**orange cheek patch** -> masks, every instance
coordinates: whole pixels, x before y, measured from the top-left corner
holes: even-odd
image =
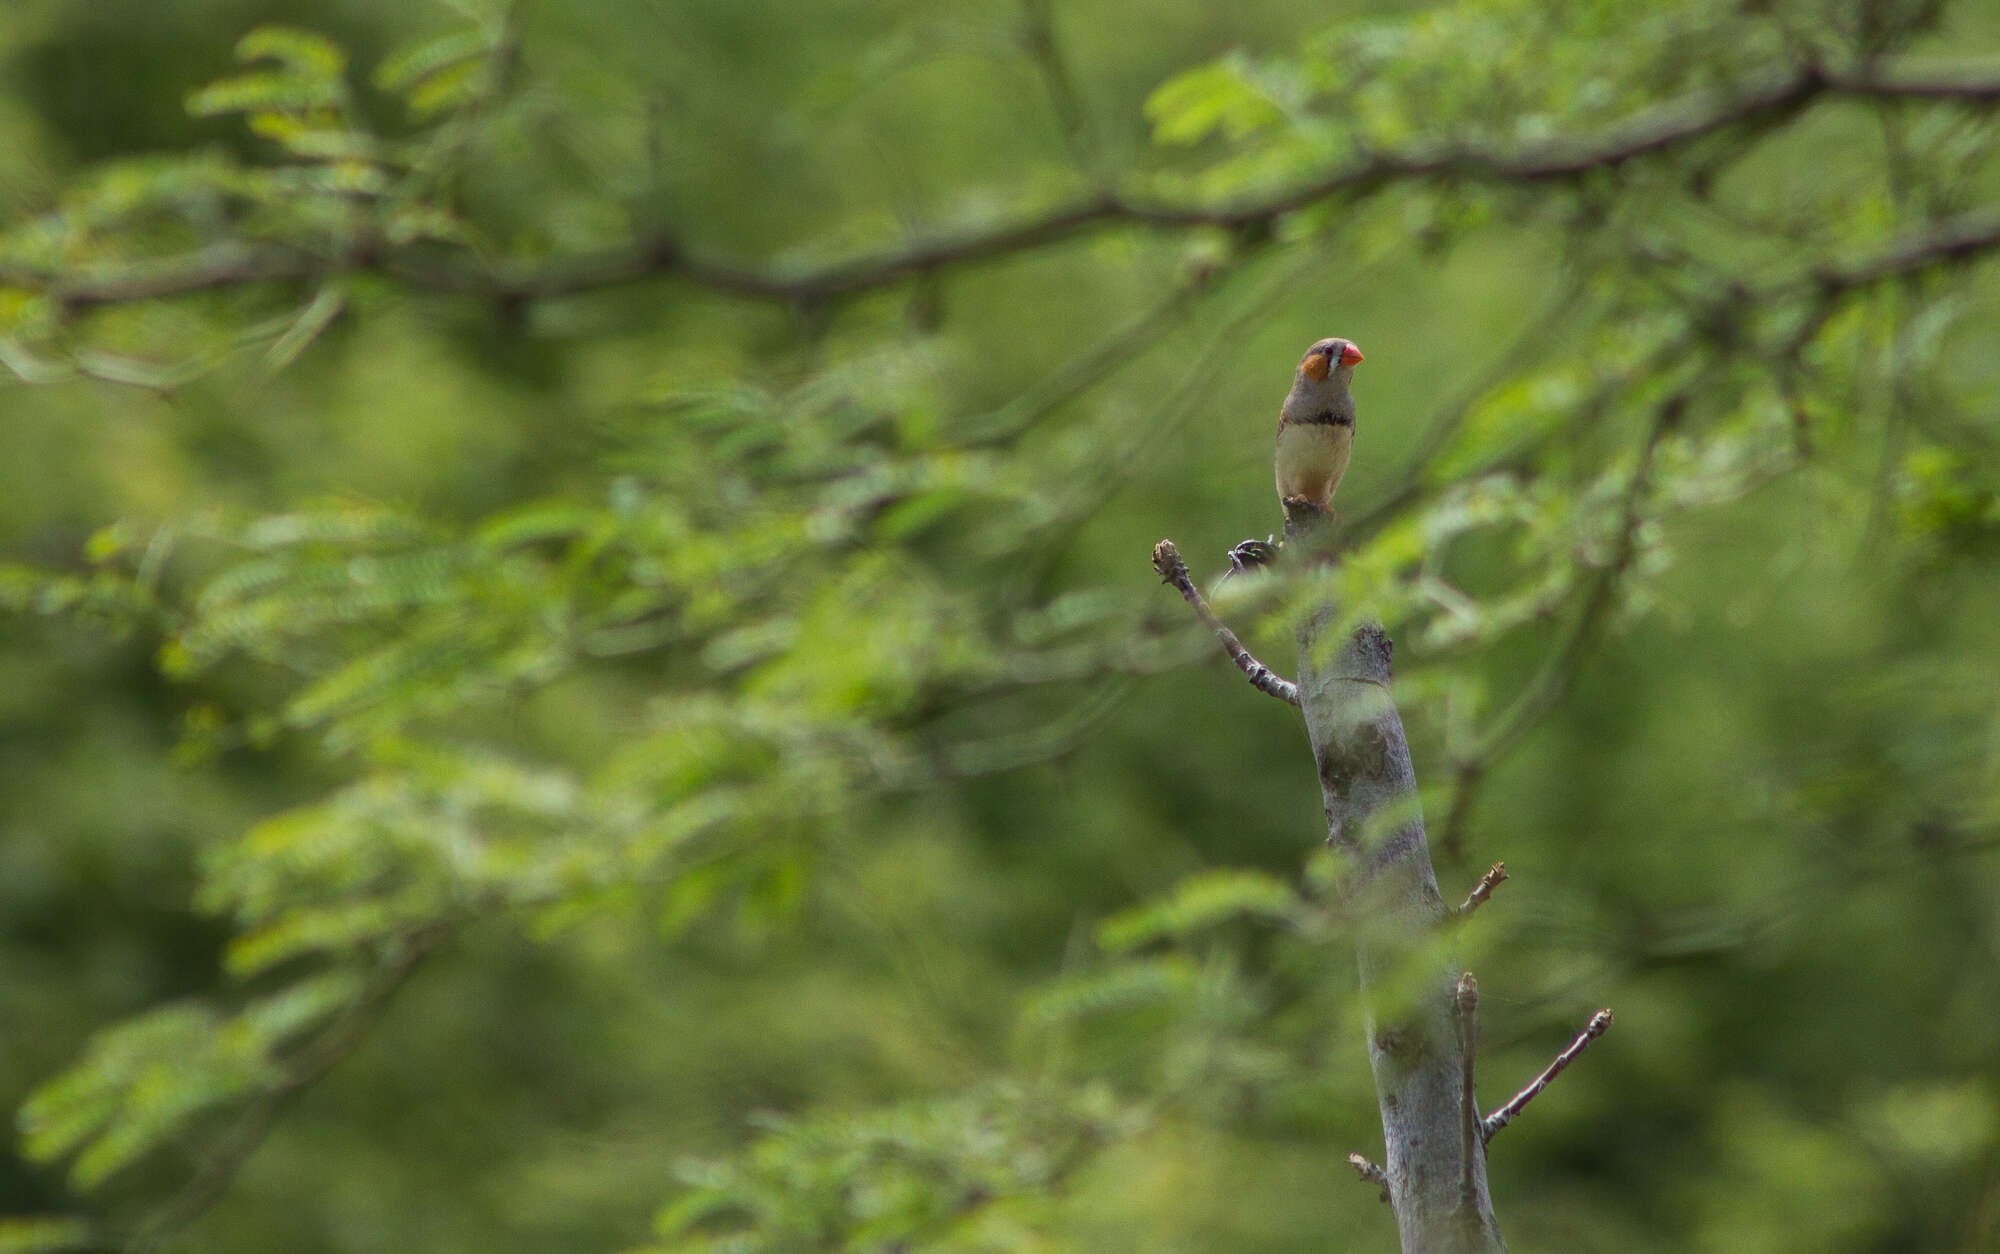
[[[1302,371],[1307,377],[1315,382],[1321,382],[1326,379],[1329,371],[1329,358],[1325,355],[1316,353],[1308,356],[1302,364]]]

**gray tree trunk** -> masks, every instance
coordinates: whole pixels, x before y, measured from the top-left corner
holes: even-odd
[[[1300,657],[1297,685],[1322,788],[1330,844],[1350,860],[1346,905],[1355,930],[1370,1057],[1386,1145],[1383,1168],[1404,1254],[1489,1254],[1505,1250],[1487,1187],[1485,1140],[1472,1090],[1473,1015],[1441,935],[1448,913],[1433,873],[1407,740],[1390,691],[1392,644],[1380,629],[1364,626],[1342,641],[1322,639],[1336,619],[1328,607],[1297,628]]]

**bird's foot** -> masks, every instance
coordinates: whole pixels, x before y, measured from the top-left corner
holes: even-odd
[[[1281,547],[1268,538],[1262,540],[1251,538],[1240,542],[1228,552],[1232,574],[1263,568],[1275,563],[1280,555]]]
[[[1338,514],[1329,507],[1307,497],[1294,495],[1281,498],[1281,504],[1286,516],[1286,532],[1288,536],[1314,531],[1324,525],[1338,522]]]

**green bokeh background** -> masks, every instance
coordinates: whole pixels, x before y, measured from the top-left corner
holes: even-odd
[[[1617,1008],[1617,1028],[1494,1146],[1493,1192],[1508,1237],[1521,1250],[1915,1251],[2000,1249],[2000,584],[1994,528],[1926,534],[1894,502],[1902,456],[1928,437],[1886,435],[1899,399],[1862,380],[1817,475],[1666,522],[1673,562],[1648,585],[1653,609],[1604,641],[1555,712],[1491,777],[1462,853],[1438,866],[1449,897],[1502,857],[1514,877],[1468,931],[1486,1009],[1481,1091],[1493,1101],[1540,1068],[1599,1004]],[[1042,1063],[1016,1012],[1031,991],[1088,959],[1093,924],[1203,868],[1244,865],[1295,878],[1318,839],[1319,798],[1299,721],[1216,659],[1124,684],[1105,717],[1055,760],[893,801],[813,861],[796,906],[672,933],[615,913],[543,942],[500,920],[473,928],[421,973],[365,1045],[295,1103],[185,1248],[314,1251],[614,1250],[640,1244],[681,1160],[745,1145],[758,1113],[862,1109]],[[516,317],[363,279],[354,309],[275,378],[225,369],[166,395],[99,382],[0,387],[0,544],[8,560],[71,566],[96,527],[229,506],[270,511],[327,494],[389,501],[453,521],[593,482],[602,434],[686,380],[792,386],[897,334],[915,297],[906,286],[864,297],[819,324],[783,307],[656,283],[534,304]],[[551,102],[535,143],[488,153],[466,180],[490,236],[563,252],[606,245],[661,214],[716,251],[779,259],[919,234],[1074,185],[1074,154],[1005,2],[522,4],[522,78]],[[158,641],[22,614],[0,620],[0,1108],[13,1109],[110,1022],[172,998],[220,991],[225,925],[192,909],[199,852],[333,783],[326,765],[285,747],[186,764],[174,754],[193,692],[156,672]],[[1324,333],[1361,342],[1362,439],[1342,504],[1365,514],[1444,400],[1476,382],[1557,292],[1558,242],[1545,222],[1497,220],[1420,249],[1392,204],[1340,247],[1283,247],[1051,422],[1123,443],[1097,508],[1047,555],[1042,593],[1105,585],[1167,604],[1145,556],[1167,534],[1207,573],[1233,541],[1270,530],[1269,421],[1300,347]],[[337,37],[360,65],[460,18],[445,4],[19,1],[0,11],[0,215],[35,214],[99,160],[203,145],[257,154],[236,119],[189,119],[184,93],[229,71],[236,36],[273,19]],[[1061,1205],[1051,1249],[1182,1251],[1390,1249],[1394,1225],[1340,1157],[1380,1146],[1348,959],[1325,951],[1324,1106],[1238,1121],[1174,1113],[1091,1163]],[[1162,296],[1185,261],[1181,240],[1140,230],[1087,237],[954,271],[940,283],[933,410],[915,419],[949,428],[996,407]],[[1162,80],[1232,50],[1281,54],[1364,6],[1071,1],[1055,8],[1083,117],[1086,160],[1117,171],[1164,165],[1142,108]],[[1953,414],[1968,463],[1991,465],[2000,319],[1990,264],[1926,368],[1917,402]],[[1769,143],[1746,178],[1774,211],[1838,198],[1876,170],[1864,111],[1832,109]],[[54,1213],[141,1200],[176,1178],[172,1162],[148,1164],[84,1200],[55,1167],[0,1153],[0,1213]],[[619,735],[611,674],[497,713],[590,755]],[[1516,689],[1549,651],[1553,627],[1510,636],[1471,665],[1495,693]],[[2000,50],[2000,18],[1966,3],[1917,50]],[[1433,706],[1406,707],[1420,780],[1444,784]],[[1143,1034],[1112,1052],[1136,1088],[1154,1076]],[[1281,631],[1250,641],[1287,670]],[[1161,390],[1187,403],[1155,422]]]

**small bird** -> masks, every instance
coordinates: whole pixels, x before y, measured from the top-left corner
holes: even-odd
[[[1314,343],[1301,360],[1292,386],[1283,403],[1276,435],[1275,466],[1276,489],[1288,515],[1299,505],[1309,505],[1322,514],[1331,514],[1330,501],[1349,464],[1357,413],[1349,386],[1354,367],[1365,359],[1354,343],[1343,338],[1326,338]]]

